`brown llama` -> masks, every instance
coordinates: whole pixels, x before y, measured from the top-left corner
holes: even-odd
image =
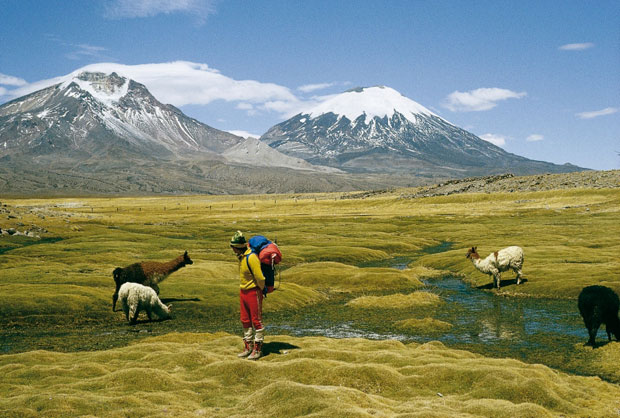
[[[113,272],[113,276],[116,284],[116,288],[113,297],[113,312],[117,302],[120,288],[122,284],[129,282],[137,283],[151,287],[159,295],[159,289],[158,284],[172,273],[187,265],[194,264],[188,255],[187,250],[183,254],[168,262],[146,261],[132,264],[126,267],[117,267]]]

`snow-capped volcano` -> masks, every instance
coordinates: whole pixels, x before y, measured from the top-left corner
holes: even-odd
[[[304,159],[314,164],[319,164],[357,172],[392,172],[418,174],[441,174],[452,176],[476,175],[510,171],[523,174],[541,172],[573,171],[575,166],[559,166],[549,163],[534,161],[512,154],[443,119],[426,108],[389,87],[370,87],[353,89],[327,98],[322,102],[271,128],[260,139],[283,153]]]
[[[174,106],[163,104],[153,97],[144,85],[116,74],[81,72],[60,83],[38,91],[0,106],[0,155],[11,153],[29,153],[43,155],[55,152],[70,154],[95,155],[114,149],[122,153],[149,156],[175,156],[200,152],[217,154],[241,142],[242,138],[210,127],[186,116]]]
[[[402,95],[397,91],[391,88],[383,86],[378,86],[367,88],[358,88],[346,91],[346,92],[328,97],[318,105],[307,110],[304,113],[308,114],[310,118],[315,118],[328,113],[333,113],[341,117],[345,117],[351,121],[355,121],[361,116],[365,116],[363,123],[369,123],[375,117],[382,118],[386,117],[390,118],[397,112],[413,123],[417,123],[416,115],[419,114],[430,116],[434,114],[423,106],[408,98]]]
[[[272,167],[284,167],[308,170],[316,169],[310,164],[297,158],[284,155],[268,146],[257,147],[254,140],[247,139],[213,128],[185,115],[176,107],[162,103],[152,96],[145,86],[114,72],[109,73],[80,71],[58,79],[58,83],[0,106],[0,155],[27,155],[45,157],[55,155],[74,158],[104,158],[108,155],[113,155],[117,158],[128,157],[147,158],[204,157],[225,162]]]

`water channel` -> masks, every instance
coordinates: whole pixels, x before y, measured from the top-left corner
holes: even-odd
[[[405,343],[412,342],[422,343],[437,340],[450,347],[464,349],[495,357],[511,357],[530,362],[544,362],[560,350],[565,354],[574,349],[574,345],[587,341],[587,332],[577,309],[576,300],[531,298],[502,296],[491,290],[482,290],[473,287],[456,277],[445,277],[440,279],[426,280],[424,290],[438,294],[443,302],[440,306],[417,311],[407,311],[385,309],[361,310],[343,306],[352,296],[336,295],[327,303],[300,310],[286,318],[278,318],[270,322],[268,333],[284,333],[299,336],[324,336],[334,338],[396,339]],[[451,328],[445,332],[410,333],[401,330],[394,326],[395,321],[412,317],[419,318],[429,317],[452,324]],[[371,265],[403,269],[414,259],[399,257]],[[450,245],[445,243],[426,252],[446,251]],[[603,330],[599,330],[599,341],[607,340]]]

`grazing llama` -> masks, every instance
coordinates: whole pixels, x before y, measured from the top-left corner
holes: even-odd
[[[604,286],[594,285],[583,288],[578,298],[578,306],[579,310],[589,334],[589,339],[585,345],[591,345],[595,348],[595,339],[599,328],[601,324],[605,324],[609,341],[612,341],[611,334],[613,333],[618,341],[620,338],[620,320],[618,317],[620,302],[618,295],[611,289]]]
[[[477,247],[473,247],[468,250],[466,257],[471,260],[476,268],[483,273],[491,275],[493,278],[495,286],[500,290],[501,272],[511,269],[516,273],[516,281],[517,285],[521,283],[522,273],[522,269],[524,258],[522,248],[515,246],[511,246],[492,253],[483,260],[476,251]]]
[[[120,287],[119,296],[126,318],[130,324],[135,324],[137,320],[140,311],[145,310],[149,319],[152,320],[152,313],[155,313],[159,319],[165,319],[170,318],[171,305],[165,306],[158,297],[156,293],[152,288],[136,283],[127,282]]]
[[[119,290],[122,284],[129,282],[138,283],[151,287],[159,295],[159,289],[158,284],[172,273],[187,265],[194,264],[188,255],[187,250],[183,254],[168,262],[162,262],[148,261],[132,264],[124,268],[118,267],[113,271],[113,276],[116,284],[116,288],[113,297],[113,311],[115,311],[115,307],[119,296]]]

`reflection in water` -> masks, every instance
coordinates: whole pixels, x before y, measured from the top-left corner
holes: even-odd
[[[438,340],[450,347],[474,351],[486,356],[519,358],[524,361],[541,363],[570,371],[570,361],[564,361],[572,356],[574,345],[587,341],[587,333],[577,309],[576,300],[557,300],[498,296],[494,290],[487,291],[474,288],[456,278],[447,277],[425,281],[426,290],[438,294],[444,303],[436,307],[415,310],[373,309],[366,310],[354,309],[344,306],[353,297],[349,295],[331,295],[329,302],[302,309],[282,316],[275,314],[270,322],[271,333],[282,332],[298,336],[324,336],[335,338],[395,339],[405,343],[412,342],[424,343],[433,340]],[[429,317],[452,324],[451,328],[443,333],[406,332],[394,326],[397,321],[410,318],[423,318]],[[391,259],[364,263],[358,267],[387,267],[405,270],[412,261],[411,257],[396,257]],[[443,242],[438,245],[424,249],[421,253],[429,254],[448,251],[453,243]]]
[[[559,349],[570,350],[575,344],[587,341],[587,334],[573,300],[559,300],[497,296],[494,291],[483,291],[472,287],[458,279],[448,278],[425,281],[427,290],[439,294],[444,303],[436,307],[419,311],[408,311],[384,309],[360,310],[344,306],[351,297],[345,295],[333,297],[328,303],[303,309],[286,317],[274,316],[268,327],[271,333],[281,332],[298,336],[324,336],[335,338],[395,339],[404,342],[416,342],[423,343],[433,340],[438,340],[449,346],[479,352],[485,355],[517,357],[524,360],[539,361]],[[394,325],[397,321],[413,317],[418,318],[431,317],[452,324],[451,328],[442,334],[423,334],[403,331]]]
[[[480,291],[455,278],[447,278],[426,282],[447,302],[437,313],[437,318],[448,322],[453,321],[454,327],[442,338],[449,342],[476,342],[484,344],[496,344],[502,341],[522,345],[540,345],[540,334],[554,335],[559,338],[573,338],[577,340],[583,337],[585,331],[574,300],[557,300],[530,298],[506,297],[498,296],[493,292]],[[459,328],[472,330],[467,337]]]

